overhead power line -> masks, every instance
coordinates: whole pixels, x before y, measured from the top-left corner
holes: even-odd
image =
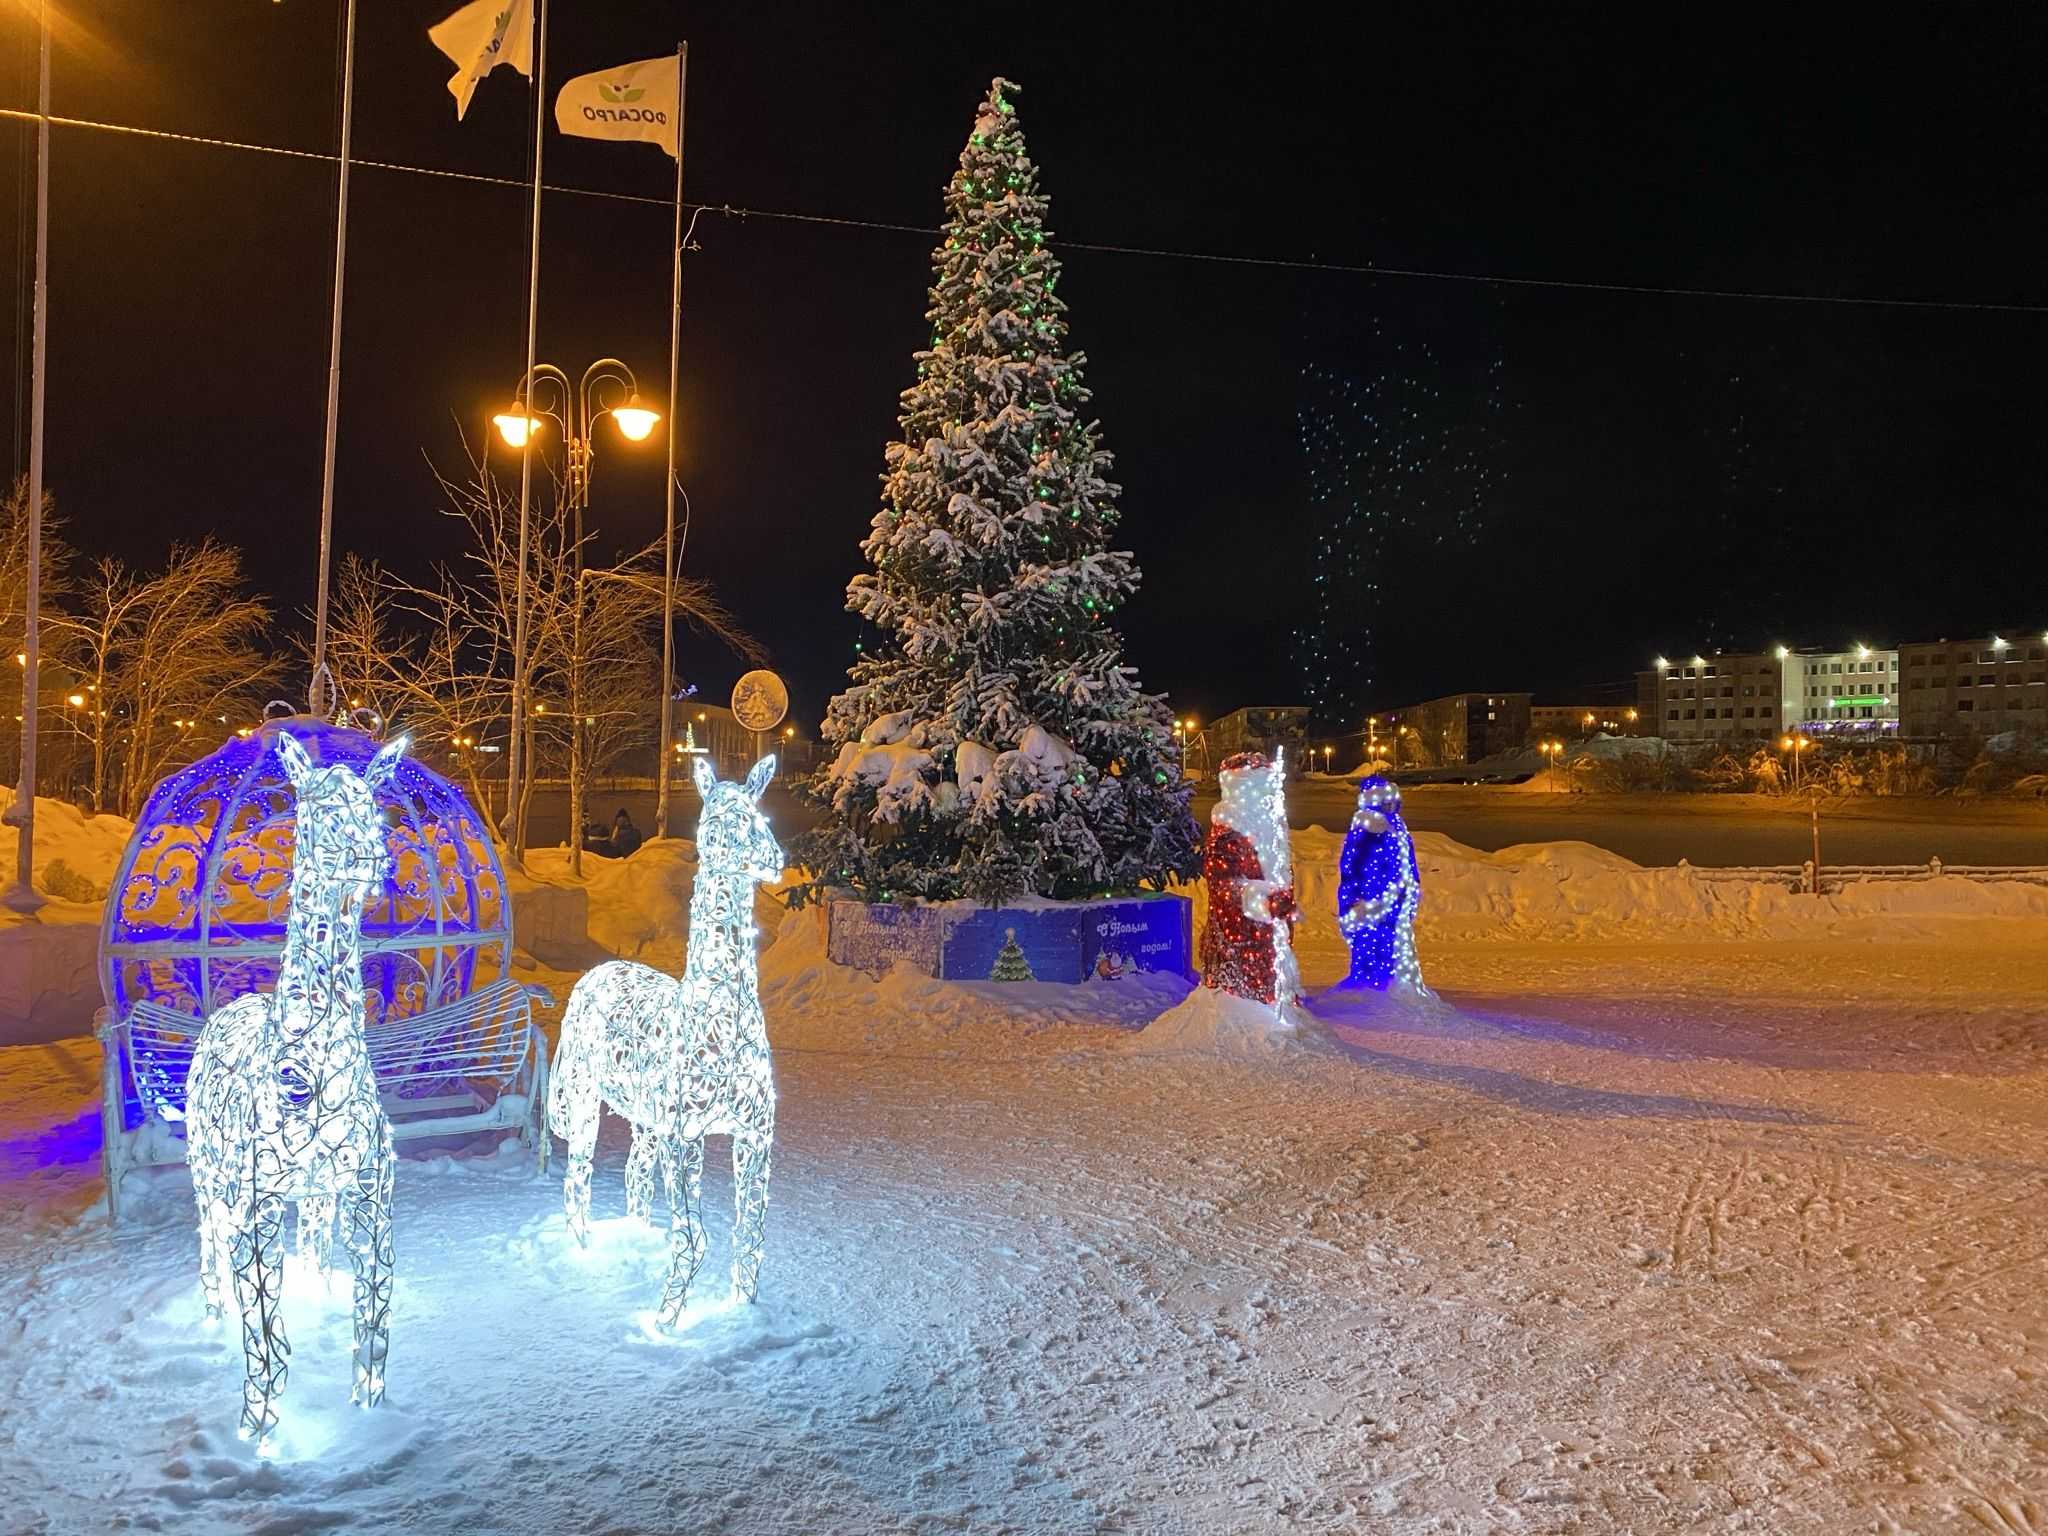
[[[1267,269],[1461,283],[1477,285],[1726,300],[2018,314],[2048,314],[2048,304],[1712,288],[1465,272],[1283,257],[1245,255],[1054,238],[1047,244],[1074,251]],[[340,158],[330,153],[52,114],[51,125],[333,164]],[[727,204],[687,203],[688,208],[739,219],[758,219],[928,236],[941,234],[937,227],[795,211],[756,209]],[[532,187],[529,180],[353,156],[350,163],[362,168],[524,190]],[[554,193],[672,209],[674,200],[545,181],[544,190]],[[0,118],[35,123],[37,113],[0,107]]]

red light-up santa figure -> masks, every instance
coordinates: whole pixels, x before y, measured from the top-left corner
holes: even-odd
[[[1291,943],[1291,926],[1297,918],[1284,801],[1284,753],[1269,762],[1262,753],[1241,753],[1224,760],[1219,769],[1220,800],[1214,810],[1203,861],[1209,911],[1200,954],[1205,986],[1269,1004],[1294,1002],[1299,994],[1299,978]]]

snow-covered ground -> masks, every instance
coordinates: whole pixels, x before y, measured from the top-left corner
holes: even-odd
[[[716,1220],[701,1302],[674,1339],[647,1329],[665,1260],[659,1238],[623,1217],[623,1128],[607,1122],[589,1255],[565,1238],[558,1182],[490,1143],[406,1152],[398,1185],[399,1272],[388,1405],[368,1416],[347,1409],[347,1304],[305,1279],[287,1296],[295,1350],[278,1459],[260,1463],[234,1435],[240,1351],[200,1328],[188,1182],[177,1168],[130,1178],[130,1219],[109,1232],[98,1174],[97,1049],[89,1039],[0,1051],[0,1528],[12,1531],[921,1532],[2046,1532],[2048,1523],[2048,901],[1957,893],[1919,913],[1715,890],[1554,849],[1465,858],[1425,845],[1423,957],[1444,1007],[1336,1011],[1278,1041],[1181,1002],[1182,987],[944,985],[898,971],[876,982],[825,963],[808,913],[785,920],[762,965],[782,1103],[761,1304],[722,1306],[730,1180],[717,1143],[706,1185]],[[673,964],[677,849],[594,873],[592,936]],[[1342,970],[1333,924],[1304,932],[1307,979],[1323,985]],[[1323,850],[1301,833],[1296,854],[1311,912]]]

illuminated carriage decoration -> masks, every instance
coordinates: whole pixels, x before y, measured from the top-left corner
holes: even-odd
[[[273,744],[277,732],[290,732],[317,766],[340,762],[361,773],[381,744],[366,732],[303,715],[270,721],[165,779],[150,795],[124,853],[104,910],[100,949],[106,1089],[104,1107],[110,1209],[118,1209],[119,1182],[129,1166],[184,1160],[183,1140],[173,1116],[182,1108],[185,1072],[203,1018],[237,996],[273,987],[285,939],[295,832],[295,797]],[[458,785],[407,757],[376,794],[387,828],[393,870],[361,923],[367,1037],[381,1095],[399,1138],[516,1127],[545,1160],[546,1044],[532,1017],[532,1002],[547,995],[511,979],[512,917],[507,882],[486,824]]]

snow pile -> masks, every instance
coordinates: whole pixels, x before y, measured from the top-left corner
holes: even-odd
[[[89,816],[64,801],[37,797],[33,871],[35,886],[49,902],[30,919],[0,907],[0,1043],[37,1043],[89,1032],[102,997],[96,968],[101,906],[132,832],[132,823],[115,815]],[[11,881],[18,844],[18,829],[0,823],[0,885]],[[14,792],[0,788],[0,811],[13,805]]]
[[[1161,1014],[1130,1043],[1133,1050],[1148,1054],[1197,1054],[1242,1059],[1271,1059],[1289,1056],[1332,1054],[1337,1048],[1320,1022],[1304,1009],[1291,1006],[1276,1007],[1205,987],[1196,987],[1176,1006]]]
[[[1707,940],[1937,937],[1961,922],[1992,920],[2048,921],[2048,886],[2016,882],[1978,882],[1951,876],[1925,880],[1857,883],[1818,898],[1775,882],[1720,878],[1689,866],[1645,867],[1581,841],[1522,844],[1485,854],[1437,833],[1417,832],[1414,837],[1423,890],[1417,936],[1420,944],[1549,939]],[[1315,828],[1292,832],[1294,889],[1302,911],[1296,946],[1313,952],[1341,944],[1335,921],[1342,833]],[[1206,920],[1203,890],[1198,884],[1184,889],[1196,902],[1196,929]]]
[[[37,888],[55,899],[97,903],[108,890],[134,827],[132,822],[114,815],[89,816],[68,802],[37,796],[34,848],[34,875]],[[11,878],[18,847],[18,828],[0,823],[0,868]],[[11,808],[16,797],[13,790],[0,787],[0,813]]]
[[[648,841],[624,860],[594,856],[586,850],[581,887],[588,896],[588,937],[612,955],[680,971],[689,900],[696,869],[695,844],[683,839],[658,839]],[[569,874],[567,848],[531,850],[528,855],[528,871],[537,883],[573,886]]]
[[[697,866],[695,842],[683,839],[651,839],[624,860],[595,857],[586,852],[583,881],[575,883],[568,874],[567,848],[529,850],[527,874],[509,874],[521,924],[520,947],[533,950],[526,937],[529,912],[543,921],[555,898],[573,898],[588,905],[578,934],[557,936],[554,954],[540,954],[538,958],[563,971],[586,969],[610,958],[633,959],[680,976],[687,952],[688,912]],[[756,929],[763,935],[775,935],[787,913],[784,892],[802,876],[790,868],[776,884],[755,887]]]
[[[1670,754],[1670,743],[1663,738],[1652,736],[1618,737],[1601,732],[1573,746],[1568,755],[1570,759],[1585,757],[1609,761],[1632,757],[1641,757],[1660,760]]]

